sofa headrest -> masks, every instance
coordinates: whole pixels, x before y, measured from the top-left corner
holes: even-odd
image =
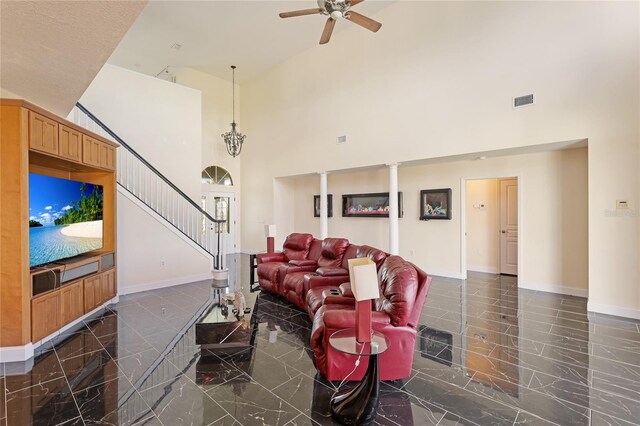
[[[322,240],[314,238],[310,246],[308,258],[309,259],[317,261],[320,257],[321,256],[322,244]]]
[[[356,257],[359,246],[352,244],[350,244],[346,250],[343,256],[341,267],[347,269],[348,271],[348,260]]]
[[[303,233],[291,233],[286,239],[283,245],[283,251],[288,260],[306,259],[309,253],[309,249],[312,241],[313,241],[313,237],[311,234]]]
[[[414,266],[410,263],[398,256],[391,255],[386,258],[380,268],[378,273],[378,277],[381,297],[376,300],[376,310],[385,312],[390,316],[392,325],[397,326],[406,326],[410,322],[416,300],[419,285],[418,272]]]
[[[321,255],[318,261],[318,267],[331,266],[340,266],[345,252],[349,245],[349,240],[342,238],[324,238],[322,245]]]
[[[356,257],[359,258],[367,257],[376,263],[376,268],[379,269],[382,263],[387,256],[385,252],[367,245],[363,245],[358,248]]]

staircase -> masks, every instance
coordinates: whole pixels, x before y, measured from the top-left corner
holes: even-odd
[[[224,248],[224,244],[220,240],[220,234],[216,231],[226,222],[211,216],[161,173],[80,103],[76,103],[71,115],[73,122],[97,134],[120,144],[121,148],[117,150],[117,179],[118,189],[137,200],[160,217],[165,224],[178,232],[202,252],[212,259],[212,269],[223,269],[224,253],[218,247]],[[216,234],[215,245],[212,238]]]

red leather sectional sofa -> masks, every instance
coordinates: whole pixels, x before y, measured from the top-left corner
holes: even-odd
[[[380,356],[380,378],[385,381],[410,377],[418,322],[431,281],[427,274],[411,263],[398,256],[389,255],[383,251],[366,245],[357,246],[342,238],[315,239],[311,234],[293,233],[285,239],[282,253],[258,254],[257,272],[261,288],[284,297],[301,309],[306,310],[313,321],[311,342],[317,369],[330,381],[343,380],[353,369],[355,357],[337,351],[329,345],[329,338],[334,331],[355,326],[355,300],[349,284],[348,260],[353,258],[368,257],[376,263],[381,297],[375,301],[372,325],[374,329],[385,334],[391,342],[390,348]],[[365,374],[367,363],[362,361],[350,379],[358,380]]]

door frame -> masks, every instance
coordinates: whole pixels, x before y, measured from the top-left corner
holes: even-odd
[[[523,240],[522,236],[523,222],[523,205],[522,186],[523,178],[519,172],[514,174],[483,175],[464,177],[460,179],[460,243],[460,278],[467,280],[467,242],[466,233],[467,229],[466,186],[467,181],[473,180],[496,179],[501,179],[516,178],[518,190],[517,202],[518,208],[518,230],[517,234],[518,242],[518,265],[517,269],[518,275],[518,283],[522,278]]]

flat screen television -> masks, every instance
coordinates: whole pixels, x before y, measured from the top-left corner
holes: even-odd
[[[103,187],[99,185],[54,177],[39,174],[29,173],[29,215],[30,267],[43,265],[102,248],[103,244]]]

